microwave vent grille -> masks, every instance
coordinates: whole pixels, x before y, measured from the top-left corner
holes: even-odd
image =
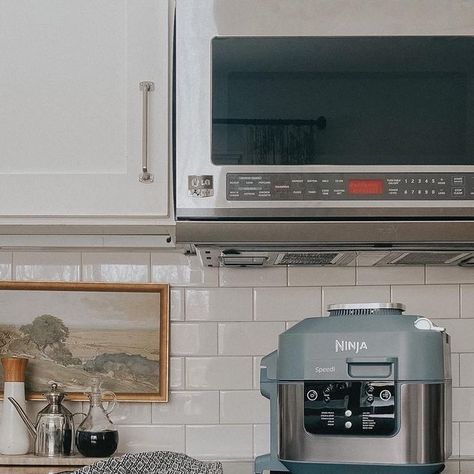
[[[337,252],[324,253],[320,252],[288,252],[280,256],[278,263],[280,265],[332,265],[336,263],[341,258],[341,253]]]
[[[465,256],[467,253],[453,252],[408,252],[410,253],[405,253],[389,262],[390,264],[413,265],[437,265],[448,264],[458,260]]]

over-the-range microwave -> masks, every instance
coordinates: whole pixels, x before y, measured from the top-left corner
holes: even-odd
[[[308,257],[309,247],[360,249],[436,250],[436,256],[417,257],[412,254],[403,263],[458,263],[470,259],[474,236],[474,3],[460,0],[415,1],[329,0],[177,0],[176,15],[175,163],[177,240],[205,247],[207,264],[239,264],[298,263]],[[263,248],[284,248],[295,247],[295,254],[261,257]],[[309,263],[336,263],[324,254],[309,259]],[[341,253],[335,260],[348,261]]]

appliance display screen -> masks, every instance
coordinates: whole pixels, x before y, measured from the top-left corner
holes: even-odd
[[[366,180],[354,179],[350,179],[348,185],[348,190],[349,194],[358,195],[382,195],[384,191],[384,180],[380,179],[372,179]]]

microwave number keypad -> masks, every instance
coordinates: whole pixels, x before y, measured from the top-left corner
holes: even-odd
[[[226,197],[228,201],[291,201],[330,200],[337,201],[360,200],[405,200],[409,201],[474,200],[474,173],[366,173],[245,173],[227,173],[226,178]]]
[[[391,436],[396,430],[396,395],[395,386],[389,382],[369,381],[346,382],[338,381],[330,382],[304,382],[304,425],[307,432],[315,434],[364,435],[370,436],[381,435]]]

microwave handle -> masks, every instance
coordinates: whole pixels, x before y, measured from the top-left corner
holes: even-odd
[[[149,93],[154,90],[155,87],[153,82],[149,81],[144,81],[139,84],[140,89],[142,92],[142,171],[139,176],[139,181],[143,183],[152,183],[155,177],[148,171],[148,143],[149,121]]]

